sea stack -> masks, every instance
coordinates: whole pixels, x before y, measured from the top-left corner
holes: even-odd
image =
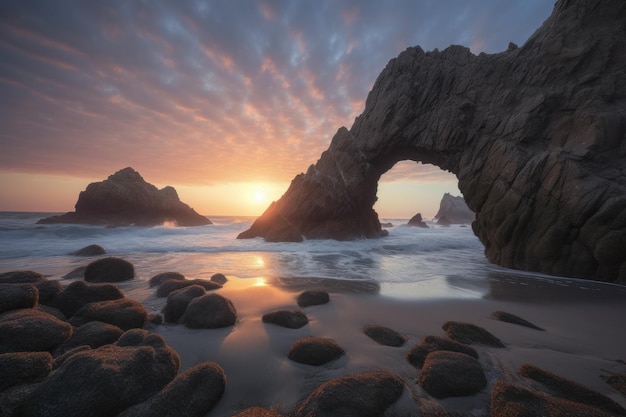
[[[435,217],[437,220],[437,224],[443,225],[460,224],[471,224],[475,219],[475,213],[470,210],[462,196],[453,196],[449,193],[445,193],[442,198],[439,209]]]
[[[626,2],[622,0],[559,0],[545,23],[519,48],[512,45],[503,53],[475,55],[463,45],[427,52],[418,46],[407,49],[387,64],[368,95],[364,111],[349,129],[341,126],[317,163],[295,177],[286,192],[239,238],[262,237],[272,241],[323,238],[346,239],[379,237],[385,235],[374,208],[379,178],[401,160],[432,164],[456,175],[467,205],[477,216],[471,227],[484,245],[486,257],[492,262],[507,267],[557,275],[626,283],[626,182],[626,24]]]
[[[80,193],[74,211],[62,215],[45,218],[38,221],[39,224],[63,223],[120,226],[130,225],[143,226],[153,226],[163,224],[167,222],[180,226],[197,226],[211,224],[209,219],[199,214],[186,204],[180,201],[176,191],[173,187],[167,186],[159,190],[153,185],[145,181],[139,173],[132,168],[127,167],[109,176],[106,180],[89,184],[86,189]]]

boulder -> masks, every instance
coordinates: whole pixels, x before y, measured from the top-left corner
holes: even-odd
[[[490,417],[522,417],[531,416],[554,417],[576,416],[595,417],[614,417],[617,415],[583,403],[557,398],[541,392],[516,385],[506,381],[501,381],[494,384],[491,394]]]
[[[288,354],[288,358],[293,361],[304,364],[316,366],[320,366],[335,360],[344,355],[345,351],[332,339],[319,337],[307,337],[296,340],[289,350]]]
[[[262,322],[274,324],[279,326],[291,329],[297,329],[302,327],[308,324],[308,319],[306,315],[302,312],[297,310],[281,310],[273,312],[264,314],[262,317]]]
[[[568,400],[577,402],[598,408],[614,415],[626,415],[626,410],[620,405],[610,398],[596,391],[543,369],[529,364],[525,364],[520,368],[519,373],[522,376],[533,380],[540,383],[551,392],[554,396]]]
[[[439,399],[454,396],[466,396],[474,394],[483,389],[487,384],[487,380],[484,372],[479,363],[475,358],[460,352],[442,351],[435,351],[428,354],[425,360],[419,376],[418,382],[422,388],[432,396]]]
[[[114,416],[131,406],[144,401],[156,394],[175,378],[180,364],[180,358],[166,343],[161,336],[137,328],[125,333],[115,344],[103,346],[97,349],[88,349],[74,354],[37,386],[23,410],[23,417],[47,416],[54,417],[86,416],[99,417],[107,417]]]
[[[46,377],[52,369],[53,359],[51,354],[47,352],[16,352],[14,353],[8,353],[0,354],[0,391],[3,391],[10,387],[17,385],[38,382]]]
[[[364,327],[363,332],[369,337],[373,340],[382,345],[390,346],[395,347],[399,347],[403,346],[406,341],[406,338],[397,332],[392,329],[383,326],[375,325],[368,325]]]
[[[207,415],[223,395],[226,384],[226,378],[221,366],[211,362],[204,362],[180,374],[157,394],[151,397],[146,401],[129,408],[116,417],[201,417]]]
[[[200,285],[191,285],[172,292],[167,297],[167,302],[163,310],[164,318],[165,322],[172,323],[177,323],[183,315],[189,304],[193,299],[202,296],[206,294],[206,290]]]
[[[408,362],[417,367],[421,368],[428,354],[435,351],[447,351],[463,353],[472,357],[478,359],[478,354],[475,349],[463,343],[458,342],[451,339],[437,336],[426,336],[416,345],[411,348],[407,354],[407,358]]]
[[[152,287],[159,286],[168,281],[183,281],[186,279],[184,275],[180,273],[176,272],[165,272],[155,275],[149,279],[149,286]]]
[[[467,205],[462,196],[453,196],[449,193],[445,193],[442,198],[438,211],[434,218],[438,220],[437,224],[447,225],[454,224],[471,224],[475,219],[476,215]]]
[[[180,201],[176,191],[173,187],[167,186],[160,190],[143,179],[140,174],[131,168],[127,167],[109,176],[106,180],[89,184],[85,190],[80,193],[75,206],[75,211],[38,220],[38,224],[65,223],[122,226],[122,225],[153,226],[169,223],[179,226],[197,226],[211,224],[210,220],[200,215],[186,204]]]
[[[114,343],[120,338],[123,333],[122,329],[114,325],[99,321],[90,321],[80,326],[75,328],[71,337],[65,342],[57,346],[54,350],[55,356],[59,356],[79,346],[87,346],[91,348],[97,348],[105,345]]]
[[[329,302],[330,298],[328,293],[324,291],[320,291],[306,290],[299,295],[297,299],[297,303],[301,308],[317,305],[325,304]]]
[[[49,350],[69,339],[72,335],[73,329],[70,324],[42,311],[34,309],[20,309],[13,310],[0,314],[0,353],[31,351],[32,352]]]
[[[188,328],[219,328],[231,326],[235,324],[237,317],[236,309],[231,301],[218,294],[207,294],[203,296],[195,298],[190,302],[181,320]]]
[[[101,255],[106,254],[106,250],[102,246],[95,244],[91,244],[69,254],[75,256],[88,257],[97,256]]]
[[[493,347],[501,348],[506,347],[499,339],[483,328],[470,323],[448,321],[442,327],[443,329],[450,338],[456,341],[467,344],[478,344]]]
[[[491,318],[500,321],[504,322],[518,325],[530,328],[537,330],[544,331],[541,327],[539,327],[532,323],[518,316],[502,311],[496,311],[491,314]]]
[[[210,280],[221,285],[225,285],[228,280],[226,276],[224,274],[220,273],[216,273],[211,276]]]
[[[0,284],[0,313],[10,310],[24,308],[32,308],[38,306],[39,292],[35,286],[31,284]]]
[[[217,290],[223,287],[219,284],[212,281],[200,279],[194,279],[192,280],[169,280],[162,283],[158,288],[156,293],[157,297],[167,297],[171,293],[180,289],[190,286],[194,285],[203,287],[206,291],[210,291]]]
[[[92,321],[98,321],[114,325],[125,331],[135,328],[142,328],[148,319],[148,313],[144,306],[140,303],[134,300],[126,298],[110,300],[89,303],[85,305],[71,317],[70,322],[75,326],[81,326]]]
[[[71,317],[74,313],[87,304],[93,302],[108,300],[120,299],[124,297],[123,293],[119,289],[118,287],[112,284],[92,284],[82,281],[75,281],[66,287],[65,290],[53,297],[49,303],[52,307],[60,309],[66,317]]]
[[[551,15],[523,46],[494,54],[473,54],[467,47],[457,46],[426,52],[418,46],[409,48],[390,61],[380,74],[366,100],[363,113],[356,118],[351,128],[340,127],[318,161],[292,180],[287,190],[239,238],[263,237],[267,241],[301,241],[305,239],[338,239],[374,238],[386,235],[374,210],[380,177],[402,160],[433,164],[455,175],[467,206],[477,214],[471,228],[484,245],[487,258],[498,265],[542,273],[626,283],[626,201],[625,143],[626,117],[622,104],[626,98],[626,80],[622,63],[626,58],[626,5],[623,0],[558,0]]]
[[[56,295],[61,293],[64,289],[64,287],[59,281],[53,280],[45,280],[47,281],[39,282],[34,284],[38,291],[39,295],[39,304],[48,304]]]
[[[0,273],[0,284],[18,284],[33,283],[33,284],[46,281],[45,277],[39,273],[32,271],[8,271],[10,272]]]
[[[115,282],[127,281],[134,278],[135,276],[134,266],[129,262],[123,259],[114,257],[109,257],[94,261],[87,265],[84,274],[85,281],[94,283]]]
[[[428,225],[423,221],[421,213],[418,213],[410,219],[407,224],[407,226],[424,228],[428,228]]]
[[[334,416],[345,416],[376,417],[380,416],[403,395],[404,385],[400,378],[386,371],[381,370],[355,375],[349,375],[335,378],[325,382],[318,387],[297,407],[295,415],[299,417]]]

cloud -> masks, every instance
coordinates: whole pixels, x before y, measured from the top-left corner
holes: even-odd
[[[132,166],[154,181],[207,184],[224,181],[287,181],[316,161],[340,125],[349,127],[363,108],[368,91],[387,62],[403,50],[418,43],[426,50],[462,43],[477,53],[503,51],[511,40],[521,45],[549,14],[552,7],[542,0],[520,2],[439,0],[435,1],[278,1],[124,1],[92,2],[61,0],[53,2],[8,0],[0,3],[0,139],[0,165],[4,171],[102,177],[124,166]]]

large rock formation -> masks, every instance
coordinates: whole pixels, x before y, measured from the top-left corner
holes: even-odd
[[[266,240],[298,241],[304,238],[352,239],[384,236],[374,207],[379,177],[402,159],[432,164],[455,174],[468,206],[477,214],[472,228],[483,243],[488,260],[504,266],[559,275],[626,282],[626,96],[626,3],[622,0],[558,0],[551,16],[520,49],[513,44],[503,53],[473,55],[466,47],[452,46],[443,51],[426,52],[414,46],[390,61],[378,78],[367,99],[364,111],[349,130],[341,127],[317,163],[293,179],[289,188],[240,238],[263,236]]]
[[[131,168],[127,167],[110,176],[106,180],[89,184],[86,189],[80,193],[74,211],[62,215],[45,218],[37,222],[42,224],[57,223],[70,223],[120,226],[124,225],[153,226],[171,222],[179,226],[195,226],[211,224],[210,220],[196,212],[186,204],[180,201],[176,191],[173,187],[167,186],[160,190],[143,179],[140,174]]]
[[[467,205],[462,196],[453,196],[449,193],[445,193],[441,200],[439,209],[434,218],[438,220],[437,224],[447,225],[454,224],[471,224],[475,219],[475,215]]]

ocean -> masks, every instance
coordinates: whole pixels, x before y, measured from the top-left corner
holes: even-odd
[[[251,225],[253,217],[208,216],[214,224],[200,227],[175,227],[168,225],[153,227],[109,227],[62,224],[50,225],[36,225],[37,220],[58,213],[0,212],[0,272],[16,270],[33,270],[53,279],[61,280],[74,269],[87,265],[93,258],[76,257],[69,254],[93,243],[103,246],[109,256],[121,257],[134,264],[137,279],[122,289],[135,293],[136,298],[144,299],[148,296],[145,282],[158,273],[169,271],[181,272],[189,279],[208,278],[215,273],[288,287],[297,287],[299,282],[316,280],[336,291],[364,292],[399,298],[476,298],[487,297],[513,300],[528,297],[551,299],[568,297],[587,299],[592,294],[626,295],[626,287],[512,270],[491,264],[485,258],[482,245],[469,226],[461,225],[443,227],[430,223],[427,229],[406,227],[407,219],[380,219],[385,223],[391,223],[388,237],[343,242],[331,240],[309,240],[299,243],[267,243],[260,238],[239,240],[235,237]]]

